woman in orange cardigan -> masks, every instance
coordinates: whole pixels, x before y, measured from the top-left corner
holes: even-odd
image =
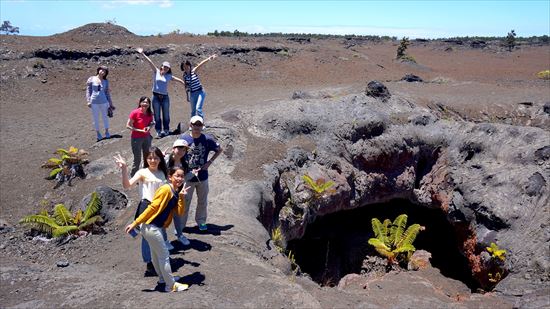
[[[185,173],[181,167],[174,167],[169,170],[168,175],[169,183],[161,186],[156,192],[153,200],[142,214],[126,227],[126,232],[128,233],[141,223],[140,231],[149,244],[151,251],[152,262],[156,272],[159,274],[159,283],[166,283],[165,291],[169,291],[176,292],[188,289],[188,285],[176,282],[179,278],[173,277],[169,257],[169,252],[165,245],[165,243],[162,233],[162,228],[168,227],[171,222],[174,215],[182,216],[185,206],[185,195],[190,187],[185,187],[184,180]]]

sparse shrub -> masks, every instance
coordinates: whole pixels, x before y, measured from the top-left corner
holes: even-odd
[[[373,231],[376,237],[368,239],[368,243],[373,246],[378,253],[387,258],[389,265],[403,263],[407,263],[416,249],[412,244],[416,238],[419,232],[425,229],[424,227],[418,224],[414,224],[410,226],[405,230],[408,216],[405,214],[401,214],[395,219],[393,223],[389,219],[385,219],[382,224],[379,219],[375,218],[371,220]]]
[[[408,47],[410,44],[408,37],[403,37],[397,49],[397,53],[396,58],[399,59],[403,58],[406,54],[406,51]]]
[[[405,55],[400,58],[401,61],[405,61],[415,63],[417,63],[414,57],[409,55]]]
[[[491,254],[486,266],[488,270],[487,273],[487,279],[488,283],[484,287],[485,289],[490,290],[500,282],[506,276],[507,272],[505,265],[506,255],[507,251],[498,247],[495,243],[491,243],[490,247],[486,247],[487,252]]]
[[[80,148],[80,150],[72,146],[68,149],[58,148],[55,153],[59,155],[59,157],[53,157],[43,164],[42,167],[52,169],[46,179],[56,179],[57,181],[55,188],[59,187],[63,182],[67,182],[70,187],[71,181],[76,177],[84,178],[85,177],[83,165],[88,163],[87,157],[88,153]]]
[[[12,26],[10,21],[3,21],[2,25],[0,27],[0,32],[3,32],[8,35],[11,34],[15,34],[19,33],[19,27],[14,27]]]
[[[80,209],[73,215],[69,212],[63,204],[58,204],[54,206],[53,213],[51,216],[46,210],[43,210],[37,214],[27,216],[20,220],[19,223],[35,229],[42,233],[44,233],[50,237],[59,237],[74,234],[78,235],[82,231],[88,231],[92,230],[94,225],[102,222],[102,218],[98,214],[102,206],[102,204],[97,192],[93,192],[90,200],[84,212]]]
[[[276,52],[275,54],[280,56],[284,56],[286,57],[290,56],[289,51],[285,49],[283,49],[281,50]]]
[[[316,197],[319,197],[328,190],[335,184],[333,181],[327,181],[323,178],[320,178],[314,181],[308,174],[301,176],[304,181],[307,187],[313,191]]]
[[[280,227],[279,225],[278,227],[274,228],[271,233],[271,238],[277,250],[282,253],[283,251],[284,253],[285,244],[285,240]]]
[[[42,63],[44,62],[38,61],[37,60],[33,66],[34,69],[41,69],[45,68],[45,65]]]
[[[491,247],[486,247],[486,249],[490,254],[491,252],[491,257],[494,259],[498,259],[502,261],[505,261],[506,257],[506,250],[500,249],[495,243],[491,243],[490,246]]]
[[[505,41],[505,45],[508,49],[508,51],[512,51],[516,44],[516,34],[514,30],[511,30],[508,34]]]
[[[537,73],[537,77],[541,79],[548,80],[550,80],[550,70],[544,70],[546,71],[541,71]]]

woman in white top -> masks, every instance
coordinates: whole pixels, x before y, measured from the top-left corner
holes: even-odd
[[[126,161],[119,155],[114,157],[117,165],[121,168],[122,174],[122,184],[124,189],[129,189],[137,183],[141,199],[137,209],[135,219],[144,211],[151,202],[158,188],[167,182],[167,167],[163,157],[162,151],[156,147],[151,147],[144,159],[144,168],[138,170],[131,179],[128,175],[128,169]],[[154,269],[151,259],[151,251],[149,245],[146,240],[142,237],[142,244],[141,248],[143,261],[147,264],[146,276],[155,276]],[[162,229],[164,239],[168,250],[172,250],[174,248],[167,239],[166,229]]]
[[[153,85],[152,89],[153,95],[152,101],[157,138],[161,138],[170,134],[169,126],[170,122],[170,101],[168,93],[168,82],[172,80],[179,82],[183,85],[185,85],[184,81],[172,75],[170,63],[166,61],[162,63],[162,64],[159,70],[150,58],[145,55],[142,48],[137,48],[137,52],[142,55],[149,64],[152,70],[153,75],[152,77]]]

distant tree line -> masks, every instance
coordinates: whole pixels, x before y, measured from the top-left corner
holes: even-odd
[[[346,35],[322,34],[302,33],[284,33],[280,32],[260,33],[254,33],[242,32],[238,30],[230,31],[220,31],[216,30],[213,32],[209,32],[206,34],[210,36],[233,37],[293,37],[316,38],[354,38],[368,40],[397,40],[397,37],[369,35],[356,35],[352,34]]]
[[[348,35],[324,34],[300,33],[283,33],[279,32],[263,33],[250,33],[237,30],[231,31],[220,31],[216,30],[212,32],[208,32],[206,35],[220,37],[293,37],[316,38],[337,38],[356,39],[380,41],[397,40],[397,36],[358,35]],[[467,41],[501,41],[510,45],[510,43],[514,44],[519,41],[538,42],[546,44],[550,43],[549,35],[525,37],[516,37],[515,31],[513,30],[504,37],[471,36],[430,39],[423,39],[421,38],[415,39],[421,41],[431,41],[452,40],[469,42]]]

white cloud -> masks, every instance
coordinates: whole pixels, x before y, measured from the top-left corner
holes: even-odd
[[[114,0],[110,2],[113,4],[118,4],[139,5],[157,5],[162,8],[167,8],[172,7],[174,3],[173,0]]]

